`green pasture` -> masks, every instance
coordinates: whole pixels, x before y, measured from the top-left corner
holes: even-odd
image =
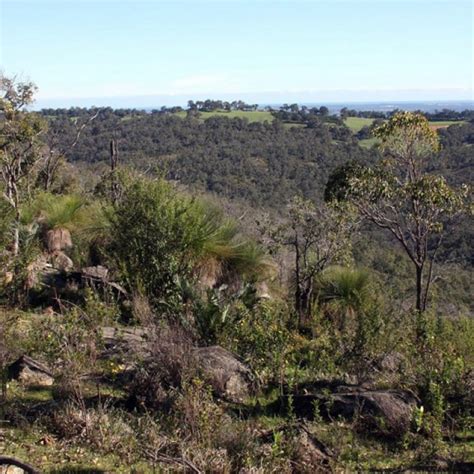
[[[362,128],[366,126],[370,126],[373,122],[375,120],[370,118],[354,117],[347,117],[344,122],[352,131],[354,133],[355,133],[359,132]]]
[[[244,118],[251,122],[266,122],[264,121],[273,122],[273,117],[270,112],[264,111],[243,111],[238,110],[234,111],[220,111],[204,112],[200,112],[200,117],[203,121],[211,117],[220,116],[231,118]],[[183,111],[181,112],[177,112],[176,115],[184,118],[187,112]]]

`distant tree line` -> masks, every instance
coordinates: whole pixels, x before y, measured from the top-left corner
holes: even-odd
[[[199,100],[195,101],[191,100],[188,101],[188,110],[195,110],[205,112],[209,112],[221,110],[228,111],[234,111],[238,110],[243,111],[254,111],[258,109],[258,104],[248,104],[241,100],[236,100],[231,102],[218,100],[205,99],[207,100]]]
[[[299,105],[295,103],[293,104],[283,104],[280,108],[276,109],[271,108],[270,110],[273,116],[277,119],[287,123],[297,123],[304,124],[309,128],[315,128],[320,122],[331,122],[338,125],[342,125],[343,124],[340,118],[335,115],[330,115],[328,108],[324,106],[318,107],[299,106]]]
[[[469,121],[474,120],[474,110],[468,109],[461,111],[457,111],[445,108],[440,111],[436,110],[433,112],[426,112],[419,110],[414,113],[423,114],[429,121]],[[339,115],[343,120],[348,117],[370,118],[386,120],[401,112],[401,109],[395,109],[387,112],[368,110],[364,111],[352,109],[345,107],[340,110]]]

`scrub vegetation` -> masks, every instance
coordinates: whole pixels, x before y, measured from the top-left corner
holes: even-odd
[[[153,111],[93,109],[27,111],[36,91],[34,85],[0,77],[0,371],[0,465],[20,463],[26,472],[230,472],[359,472],[391,470],[473,472],[474,323],[472,301],[472,163],[474,128],[472,111],[428,116],[400,111],[382,116],[345,110],[334,116],[324,107],[305,108],[294,104],[264,111],[242,102],[190,101],[186,110],[178,107]],[[430,126],[437,117],[442,128]],[[363,147],[372,138],[375,146]]]

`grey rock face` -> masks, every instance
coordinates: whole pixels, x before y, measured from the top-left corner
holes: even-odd
[[[212,387],[216,395],[236,403],[241,402],[250,395],[252,386],[252,380],[251,371],[230,352],[218,346],[195,348],[193,352],[196,359],[198,367],[201,369],[206,380]]]
[[[24,355],[8,367],[8,375],[10,379],[14,379],[28,385],[45,386],[51,386],[54,382],[54,378],[52,372],[48,367],[26,355]]]

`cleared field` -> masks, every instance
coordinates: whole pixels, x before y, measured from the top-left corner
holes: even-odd
[[[266,122],[264,121],[272,122],[274,118],[273,117],[270,112],[264,111],[242,111],[238,110],[236,111],[220,111],[204,112],[200,112],[200,118],[205,120],[211,117],[220,116],[231,118],[246,118],[250,122]],[[184,110],[183,112],[178,112],[176,115],[183,117],[187,116]]]
[[[373,138],[364,139],[359,141],[359,145],[365,148],[370,148],[374,145],[380,142],[379,141],[377,138],[373,137]]]
[[[355,117],[347,117],[344,122],[353,132],[353,133],[357,133],[359,131],[365,126],[369,126],[373,123],[374,119],[369,118]]]
[[[347,117],[344,122],[352,131],[354,133],[358,132],[365,126],[369,126],[373,123],[374,119],[369,118],[353,117]],[[463,121],[430,121],[429,124],[431,128],[436,129],[446,128],[452,125],[466,123]],[[371,138],[367,140],[361,140],[361,146],[372,146],[373,142]]]
[[[446,128],[452,125],[458,124],[462,124],[467,123],[464,121],[430,121],[429,123],[432,128],[437,129],[442,128]]]

